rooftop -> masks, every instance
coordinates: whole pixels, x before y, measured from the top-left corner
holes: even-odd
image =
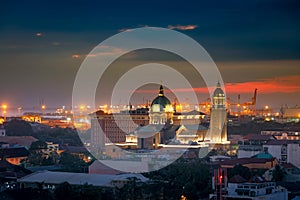
[[[19,144],[20,146],[24,146],[29,148],[32,142],[38,141],[37,140],[37,139],[31,136],[1,136],[0,138],[0,142],[4,142],[10,144]]]
[[[243,165],[253,163],[262,163],[271,162],[275,160],[275,158],[237,158],[235,159],[230,159],[224,160],[219,163],[222,165],[236,165],[238,164]]]
[[[29,151],[24,147],[19,147],[17,148],[1,148],[0,150],[0,154],[1,158],[3,156],[6,158],[12,158],[23,157],[27,157],[29,155]]]
[[[274,137],[269,135],[253,134],[249,134],[243,137],[244,140],[261,140],[266,141],[271,140],[275,140],[275,139]]]
[[[112,182],[112,181],[129,180],[129,178],[134,177],[143,182],[145,182],[149,180],[141,174],[127,174],[113,175],[93,174],[77,173],[63,172],[59,172],[41,171],[43,172],[39,172],[33,173],[20,179],[18,179],[18,182],[25,183],[35,183],[56,184],[60,184],[66,182],[67,182],[72,185],[82,185],[86,184],[95,186],[106,187],[113,187]]]
[[[265,145],[276,145],[291,144],[300,144],[300,141],[298,140],[270,140],[272,141],[268,141]]]

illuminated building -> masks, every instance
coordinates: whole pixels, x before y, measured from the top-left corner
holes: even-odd
[[[229,143],[227,140],[225,95],[218,83],[218,86],[214,93],[213,100],[214,98],[213,105],[211,109],[211,128],[208,136],[206,127],[199,125],[205,116],[204,113],[194,110],[189,112],[179,113],[174,112],[173,106],[168,98],[164,94],[163,86],[160,86],[158,96],[150,103],[149,113],[147,108],[126,111],[122,111],[119,113],[107,113],[103,111],[98,111],[90,115],[91,119],[92,132],[91,139],[91,146],[96,148],[103,147],[109,143],[116,143],[123,148],[154,149],[161,148],[161,145],[166,145],[171,143],[177,145],[190,145],[191,143],[195,143],[199,144],[205,142],[216,144],[225,144]],[[131,146],[135,143],[135,147]]]
[[[204,119],[205,115],[205,113],[194,110],[193,110],[189,112],[183,112],[181,113],[175,112],[173,116],[173,124],[179,125],[180,124],[186,125],[191,124],[198,124]]]
[[[164,90],[162,85],[161,84],[158,96],[152,101],[150,110],[149,114],[150,120],[149,124],[163,124],[168,123],[172,124],[173,122],[173,114],[174,112],[173,107],[171,104],[171,103],[168,98],[164,96]]]
[[[164,96],[164,91],[162,86],[160,86],[159,93],[157,97],[153,100],[151,104],[151,108],[149,113],[150,119],[149,125],[145,126],[142,126],[135,130],[133,134],[126,138],[134,141],[133,137],[136,136],[137,146],[138,149],[157,149],[164,145],[168,145],[172,144],[177,145],[189,145],[193,143],[197,143],[203,141],[208,129],[200,125],[199,126],[201,116],[203,116],[201,112],[196,111],[192,111],[188,113],[174,115],[174,111],[172,106],[168,98]],[[173,124],[175,120],[176,124]],[[130,142],[127,139],[126,142]]]
[[[140,108],[140,109],[125,111],[118,113],[110,114],[100,110],[90,115],[91,119],[91,143],[92,147],[100,147],[107,143],[116,143],[125,142],[126,133],[129,133],[135,130],[138,126],[143,125],[147,125],[149,122],[148,108]]]
[[[228,143],[227,138],[227,121],[226,102],[226,98],[224,93],[221,87],[219,82],[213,94],[213,104],[211,109],[210,118],[210,128],[206,140],[208,140],[212,143],[219,144],[224,143]]]
[[[54,114],[42,115],[39,113],[25,113],[22,117],[21,115],[21,119],[28,122],[37,123],[45,125],[52,127],[69,128],[74,128],[72,117],[71,115]],[[78,129],[83,129],[85,130],[89,128],[90,126],[85,122],[84,121],[80,127],[79,122],[76,127]]]
[[[299,141],[300,139],[300,130],[296,128],[295,129],[289,128],[287,129],[283,128],[279,129],[281,128],[277,129],[269,129],[263,130],[261,131],[261,135],[269,135],[273,136],[278,140],[292,140]]]
[[[28,113],[26,114],[21,117],[22,119],[23,120],[29,122],[35,122],[40,123],[42,122],[41,115],[37,114],[30,114]]]
[[[293,121],[295,122],[299,122],[300,116],[300,108],[296,106],[297,107],[289,108],[282,108],[283,118],[287,120],[289,122]]]

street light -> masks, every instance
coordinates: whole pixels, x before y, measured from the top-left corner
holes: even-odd
[[[42,112],[43,116],[44,114],[44,110],[45,112],[46,106],[44,105],[41,106]]]
[[[7,107],[9,107],[5,104],[2,105],[2,106],[4,118],[4,121],[6,121]]]

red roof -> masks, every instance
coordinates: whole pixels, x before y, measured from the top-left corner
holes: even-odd
[[[275,139],[274,137],[269,135],[253,134],[249,134],[243,137],[245,140],[264,140],[266,141]]]
[[[272,140],[270,141],[269,141],[265,144],[268,145],[276,145],[291,144],[300,144],[300,141],[298,140]]]
[[[235,159],[232,159],[224,160],[219,163],[222,165],[236,165],[238,164],[243,165],[253,163],[259,163],[257,164],[262,163],[271,162],[275,160],[275,158],[269,158],[271,159],[263,158],[239,158]]]
[[[114,175],[119,174],[122,172],[118,170],[117,170],[105,165],[101,162],[97,160],[95,160],[89,167],[89,174],[112,174]]]

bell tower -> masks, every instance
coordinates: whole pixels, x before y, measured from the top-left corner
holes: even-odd
[[[212,97],[213,101],[213,104],[211,108],[210,117],[210,126],[209,133],[207,139],[212,143],[222,143],[227,142],[227,122],[226,101],[226,97],[223,91],[219,82],[218,82],[215,90]]]

